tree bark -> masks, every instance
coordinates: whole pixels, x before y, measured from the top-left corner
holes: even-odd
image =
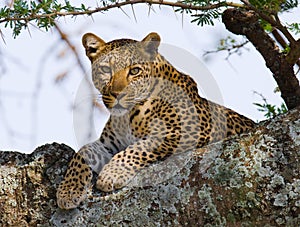
[[[300,105],[300,89],[299,82],[295,75],[294,68],[295,63],[297,62],[300,56],[300,41],[295,42],[291,47],[290,53],[286,54],[280,51],[274,40],[264,31],[259,22],[259,18],[254,11],[244,11],[240,9],[228,9],[223,12],[222,20],[228,30],[237,35],[244,35],[250,41],[263,57],[267,66],[273,74],[273,76],[277,83],[281,92],[281,95],[286,104],[288,109],[292,109]]]
[[[192,151],[172,156],[166,160],[141,171],[127,187],[113,193],[107,194],[94,190],[85,202],[76,209],[66,211],[58,208],[56,202],[55,193],[74,151],[65,145],[56,143],[40,147],[31,154],[22,154],[15,152],[0,152],[0,226],[267,226],[300,226],[300,107],[286,114],[261,124],[250,133],[232,137],[223,141]]]

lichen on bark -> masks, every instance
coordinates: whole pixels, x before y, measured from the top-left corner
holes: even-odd
[[[7,226],[145,226],[300,226],[300,107],[274,119],[262,123],[255,129],[247,134],[232,137],[220,142],[192,151],[172,156],[164,162],[156,164],[140,172],[126,188],[109,194],[102,193],[94,189],[89,195],[88,199],[76,209],[65,211],[57,208],[55,197],[55,190],[65,172],[67,164],[74,151],[64,145],[52,144],[41,147],[29,155],[11,152],[1,152],[0,193],[0,225]]]

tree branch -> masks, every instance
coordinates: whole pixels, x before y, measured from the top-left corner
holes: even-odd
[[[228,30],[236,34],[241,35],[245,35],[247,38],[256,48],[261,54],[265,60],[267,66],[271,71],[281,91],[281,95],[289,109],[295,108],[295,107],[300,105],[300,91],[299,82],[294,73],[293,65],[288,61],[286,55],[280,51],[274,40],[267,34],[261,26],[258,20],[260,16],[254,11],[245,11],[237,9],[228,9],[224,11],[223,16],[222,15],[223,22]]]
[[[58,32],[61,38],[67,45],[74,55],[76,59],[77,63],[79,66],[81,70],[85,77],[89,77],[88,76],[85,69],[83,64],[75,47],[69,39],[67,35],[67,33],[66,35],[58,25],[56,22],[54,26],[55,28]]]
[[[289,32],[286,27],[282,25],[279,19],[277,14],[275,15],[269,15],[263,12],[259,9],[250,4],[249,1],[245,0],[241,0],[249,10],[253,10],[256,13],[264,20],[271,24],[274,28],[275,27],[283,33],[286,38],[287,38],[291,45],[293,45],[296,41],[292,35]]]
[[[0,19],[0,23],[12,21],[24,21],[27,23],[32,20],[44,18],[48,18],[50,19],[63,16],[72,16],[87,15],[91,16],[92,14],[109,10],[115,8],[119,8],[127,5],[142,4],[157,5],[161,5],[175,7],[180,8],[184,10],[186,9],[191,10],[210,10],[222,7],[229,7],[227,6],[236,7],[244,7],[244,5],[232,2],[222,1],[218,3],[205,6],[200,6],[178,2],[173,2],[157,0],[130,0],[126,1],[118,2],[113,4],[95,8],[95,9],[79,11],[65,12],[56,12],[41,14],[31,14],[30,16],[22,17],[8,17]]]
[[[287,57],[287,61],[291,63],[292,64],[297,64],[299,68],[300,66],[300,59],[299,61],[300,55],[300,41],[297,42],[299,43],[292,48],[290,50]],[[275,27],[272,31],[272,34],[277,42],[278,42],[283,49],[287,48],[289,46],[288,44],[281,35]]]
[[[296,63],[300,68],[300,59],[299,61],[300,55],[300,40],[299,40],[297,41],[296,41],[294,45],[291,48],[286,58],[287,62],[289,62],[291,64],[295,64],[296,61]]]
[[[78,208],[66,211],[59,209],[56,202],[56,190],[74,153],[72,149],[62,144],[53,143],[37,148],[32,154],[21,154],[17,152],[0,152],[0,186],[1,190],[0,201],[1,226],[122,226],[252,226],[299,226],[300,218],[299,193],[300,171],[299,121],[300,107],[286,114],[262,123],[255,131],[228,139],[199,149],[174,155],[161,162],[153,164],[139,172],[126,188],[109,193],[100,192],[95,189],[90,191],[88,198]]]

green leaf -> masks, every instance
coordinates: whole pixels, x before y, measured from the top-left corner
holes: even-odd
[[[265,23],[263,26],[264,30],[268,32],[271,32],[273,29],[272,25],[269,23]]]
[[[265,108],[264,107],[264,105],[259,103],[252,103],[255,105],[259,107]]]
[[[212,10],[208,11],[204,11],[203,13],[191,15],[196,18],[191,21],[192,23],[196,22],[198,26],[199,25],[201,26],[206,25],[214,25],[214,19],[215,19],[219,18],[221,14],[220,14],[218,10]]]
[[[287,11],[293,8],[299,7],[298,6],[299,4],[297,0],[285,0],[287,1],[283,1],[283,3],[281,5],[281,10],[283,11]]]
[[[288,29],[295,33],[296,35],[299,34],[300,34],[300,23],[292,23],[290,24],[286,24],[288,25]]]
[[[259,103],[253,103],[254,105],[258,107],[257,110],[265,113],[264,116],[269,119],[272,118],[274,118],[276,115],[286,113],[288,111],[286,106],[283,102],[280,107],[275,107],[277,106],[268,103],[266,99],[263,95],[256,92],[254,92],[255,94],[259,95],[262,99],[264,103],[263,104]]]

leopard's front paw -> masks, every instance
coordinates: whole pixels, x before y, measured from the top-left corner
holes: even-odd
[[[115,190],[115,189],[119,189],[127,185],[132,178],[133,178],[135,174],[135,170],[131,167],[131,168],[125,166],[119,165],[116,162],[112,161],[107,164],[104,167],[100,173],[97,180],[96,187],[100,190],[105,192],[109,192]]]
[[[66,175],[64,179],[60,184],[57,190],[56,196],[57,198],[57,203],[60,208],[65,209],[72,209],[78,207],[80,203],[86,199],[88,190],[90,190],[91,186],[92,175],[92,171],[88,166],[84,166],[86,167],[81,169],[72,168],[68,169]]]
[[[58,206],[62,209],[71,209],[75,208],[79,206],[81,202],[85,200],[87,196],[87,192],[88,188],[81,185],[75,184],[68,182],[62,182],[57,190],[56,196],[57,198],[57,202]]]

